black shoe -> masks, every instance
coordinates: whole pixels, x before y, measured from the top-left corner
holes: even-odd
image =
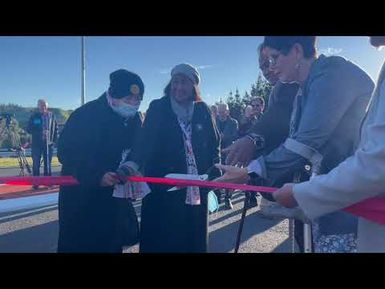
[[[249,199],[248,204],[247,202],[247,207],[250,208],[258,206],[258,201],[256,195],[252,195]]]
[[[32,186],[33,190],[38,190],[39,188],[39,186],[38,185],[34,185]]]
[[[229,210],[232,210],[233,209],[233,205],[231,200],[230,198],[226,198],[225,201],[225,208]]]

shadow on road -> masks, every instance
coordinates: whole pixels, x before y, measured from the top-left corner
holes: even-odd
[[[241,209],[240,209],[225,216],[222,216],[218,222],[222,221],[229,218],[231,216],[239,215],[238,221],[233,222],[211,232],[210,235],[209,248],[209,252],[216,253],[232,252],[235,248],[237,234],[240,222],[241,213]],[[244,224],[241,239],[241,246],[242,248],[242,243],[248,240],[257,235],[261,234],[275,226],[283,220],[274,220],[262,218],[255,212],[253,212],[249,215],[247,215]],[[217,224],[217,219],[212,222]]]
[[[6,234],[0,236],[0,253],[56,253],[57,246],[58,230],[58,221],[52,221],[47,223],[19,230]]]

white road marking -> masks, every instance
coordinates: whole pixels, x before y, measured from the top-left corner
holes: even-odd
[[[58,193],[52,193],[48,194],[33,196],[23,197],[12,199],[0,200],[0,213],[7,213],[15,211],[22,210],[33,209],[37,207],[47,206],[57,204],[58,200]]]

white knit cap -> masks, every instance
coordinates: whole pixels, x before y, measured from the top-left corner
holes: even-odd
[[[182,64],[177,65],[172,69],[171,73],[171,77],[172,77],[177,74],[182,74],[186,76],[196,85],[198,85],[200,82],[200,75],[197,69],[191,65],[186,63],[182,63]]]

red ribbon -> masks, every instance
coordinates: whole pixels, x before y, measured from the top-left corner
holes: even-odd
[[[79,182],[72,176],[62,176],[60,177],[0,177],[0,182],[6,184],[6,185],[17,186],[51,186],[55,185],[66,186],[72,186],[79,185]]]
[[[66,186],[75,185],[79,185],[79,183],[74,177],[70,176],[48,176],[50,177],[44,176],[24,176],[20,177],[0,177],[0,182],[9,185],[40,185],[44,186],[61,185]]]
[[[149,177],[131,176],[126,179],[133,182],[143,182],[181,187],[192,186],[196,186],[217,189],[231,189],[245,191],[272,193],[278,188],[239,184],[207,181],[164,178]],[[385,197],[376,197],[367,199],[344,209],[346,211],[350,213],[380,224],[385,226]],[[73,176],[27,177],[0,177],[0,182],[9,185],[44,185],[48,186],[57,185],[67,186],[74,185],[79,185],[79,182]]]
[[[271,193],[277,190],[277,188],[258,186],[239,184],[219,182],[196,180],[175,179],[171,178],[166,178],[146,177],[132,176],[127,179],[133,182],[144,182],[156,184],[160,184],[181,187],[192,186],[196,186],[209,188],[226,189],[230,189],[246,191],[263,192]]]
[[[195,186],[211,188],[226,189],[231,189],[247,191],[264,192],[273,193],[276,189],[276,188],[256,186],[228,183],[207,181],[166,178],[147,177],[131,176],[126,179],[133,182],[144,182],[156,184],[159,184],[182,187],[191,186]],[[0,182],[9,185],[46,185],[44,186],[59,185],[67,186],[74,185],[79,185],[79,183],[74,177],[70,176],[53,176],[49,177],[45,176],[36,176],[34,177],[29,176],[25,177],[0,177]]]

